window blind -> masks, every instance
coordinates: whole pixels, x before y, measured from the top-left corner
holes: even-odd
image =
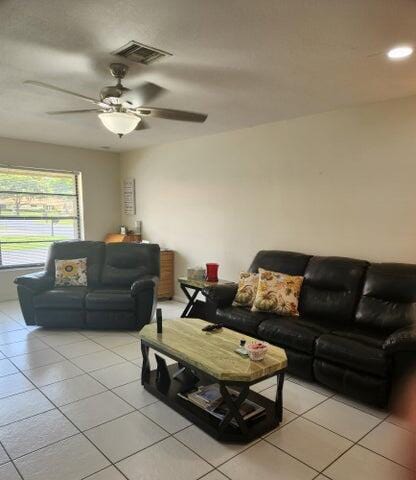
[[[44,264],[49,246],[53,241],[76,239],[80,238],[79,174],[73,173],[39,170],[24,169],[0,166],[0,269],[35,266]]]

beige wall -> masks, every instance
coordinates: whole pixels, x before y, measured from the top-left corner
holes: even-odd
[[[221,277],[235,279],[241,269],[246,269],[258,249],[287,249],[315,254],[352,256],[377,261],[391,261],[416,262],[416,97],[403,99],[342,110],[134,151],[121,155],[122,178],[136,177],[138,216],[143,222],[145,237],[177,251],[176,274],[183,274],[188,266],[217,260],[221,265]],[[124,217],[123,221],[133,226],[134,218]]]
[[[39,143],[0,138],[0,164],[6,164],[10,165],[78,171],[82,173],[82,184],[83,190],[85,238],[93,240],[101,240],[106,233],[119,227],[120,219],[120,193],[119,180],[120,170],[118,154]],[[16,298],[15,287],[12,280],[18,275],[25,272],[13,270],[0,272],[0,300]]]

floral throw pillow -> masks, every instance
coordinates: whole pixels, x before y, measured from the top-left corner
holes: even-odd
[[[256,273],[241,272],[239,281],[238,285],[238,289],[233,303],[234,306],[245,306],[252,307],[256,295],[258,283],[258,274]]]
[[[87,286],[87,258],[80,258],[78,259],[71,259],[55,260],[55,286]]]
[[[280,315],[299,316],[298,304],[303,278],[302,276],[293,276],[277,272],[270,271],[259,268],[259,280],[256,297],[253,303],[252,311],[258,311],[275,313]]]

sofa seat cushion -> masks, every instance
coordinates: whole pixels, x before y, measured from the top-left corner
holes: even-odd
[[[316,339],[322,334],[331,332],[332,326],[332,322],[320,321],[302,316],[298,317],[289,317],[275,316],[262,322],[258,328],[258,336],[262,339],[285,348],[289,348],[310,354],[314,353]]]
[[[340,366],[328,361],[320,359],[315,359],[313,367],[314,376],[317,381],[337,392],[345,396],[349,396],[363,402],[371,404],[380,408],[385,408],[388,406],[390,387],[390,379],[385,377],[380,377],[361,371],[354,370],[344,366]]]
[[[86,306],[87,310],[108,310],[117,311],[122,310],[127,311],[131,311],[135,309],[135,301],[131,294],[130,289],[118,289],[105,288],[101,289],[96,289],[87,294],[86,299]]]
[[[377,348],[382,348],[384,343],[388,337],[388,332],[380,332],[376,330],[372,330],[360,328],[353,327],[346,330],[334,330],[331,332],[335,335],[357,341],[368,345]]]
[[[74,286],[72,287],[59,287],[51,289],[34,296],[34,304],[35,308],[48,309],[83,309],[85,305],[85,297],[88,291],[88,287],[78,287]]]
[[[386,353],[382,348],[383,340],[380,336],[371,334],[366,332],[353,331],[347,332],[338,332],[331,334],[322,335],[317,341],[315,354],[317,358],[324,359],[333,363],[347,367],[357,371],[363,371],[377,376],[384,377],[388,375],[390,370],[390,362]]]
[[[231,307],[218,308],[216,312],[216,319],[217,323],[223,323],[225,327],[253,336],[257,337],[257,329],[259,324],[272,316],[270,314],[259,312],[251,312],[248,308],[240,307]]]

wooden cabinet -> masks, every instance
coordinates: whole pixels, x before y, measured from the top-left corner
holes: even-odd
[[[171,250],[161,250],[160,255],[160,280],[158,294],[158,299],[171,299],[174,295],[174,252]]]

